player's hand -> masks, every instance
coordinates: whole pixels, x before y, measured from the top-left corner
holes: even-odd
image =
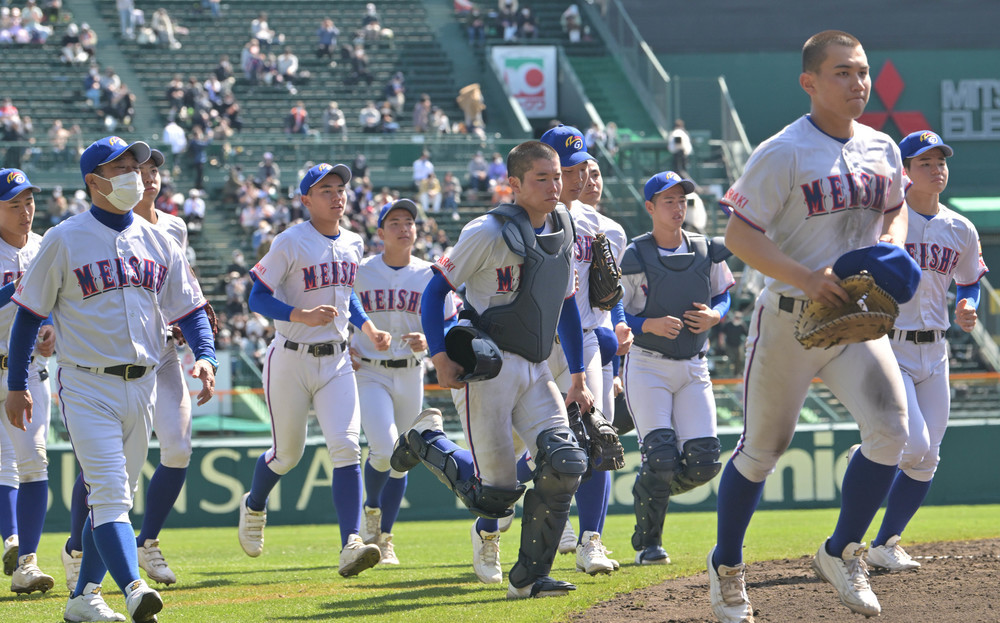
[[[359,370],[361,366],[360,358],[361,358],[360,352],[353,347],[349,347],[349,355],[351,359],[352,369],[355,371]]]
[[[369,336],[377,351],[387,351],[390,347],[392,338],[389,332],[374,329]]]
[[[620,322],[614,329],[619,346],[616,352],[616,355],[623,356],[627,354],[634,340],[634,336],[630,328],[626,323]]]
[[[461,389],[465,387],[466,383],[458,381],[458,377],[464,372],[462,366],[450,359],[445,352],[439,352],[431,358],[437,373],[438,383],[442,388],[457,389]]]
[[[679,319],[672,316],[666,316],[658,318],[648,318],[643,322],[642,331],[645,333],[650,333],[671,339],[676,339],[685,324]]]
[[[577,402],[582,413],[589,413],[594,405],[594,397],[585,383],[585,373],[581,372],[571,375],[571,385],[567,393],[565,403],[567,406],[573,402]]]
[[[401,339],[409,346],[414,353],[419,353],[427,350],[428,346],[424,334],[419,332],[411,332],[403,335]]]
[[[968,299],[961,299],[956,308],[956,322],[963,331],[968,332],[972,332],[977,322],[978,318],[977,312]]]
[[[615,376],[613,380],[613,396],[617,398],[624,390],[624,386],[622,381],[619,376]]]
[[[294,322],[299,322],[311,327],[325,326],[332,322],[339,314],[334,306],[328,305],[321,305],[311,309],[294,309],[291,313],[290,320]]]
[[[801,288],[807,297],[829,307],[838,307],[848,302],[849,297],[847,292],[839,285],[839,280],[830,266],[811,272]]]
[[[698,334],[706,331],[720,322],[721,316],[719,312],[700,302],[694,302],[695,309],[684,312],[684,322],[692,333]]]
[[[42,357],[49,357],[53,355],[55,347],[55,333],[53,325],[43,325],[39,328],[38,337],[35,348]]]
[[[7,393],[7,398],[5,402],[5,408],[8,419],[13,426],[23,431],[26,431],[26,425],[32,421],[32,397],[28,390],[12,390]]]
[[[201,359],[196,361],[191,373],[191,377],[200,379],[202,383],[202,390],[198,393],[196,404],[199,406],[205,404],[214,396],[215,390],[215,371],[211,363],[206,360]]]

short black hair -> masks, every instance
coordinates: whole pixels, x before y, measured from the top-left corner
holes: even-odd
[[[544,143],[532,140],[524,142],[514,147],[509,153],[506,160],[508,175],[515,177],[523,182],[525,173],[531,170],[535,161],[541,159],[559,161],[559,156],[555,149]]]
[[[841,45],[853,48],[862,45],[856,37],[846,32],[837,30],[828,30],[816,34],[809,38],[805,43],[802,50],[802,72],[817,73],[826,57],[826,49],[831,45]]]

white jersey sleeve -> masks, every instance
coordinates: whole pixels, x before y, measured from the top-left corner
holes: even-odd
[[[188,247],[188,232],[186,224],[184,220],[177,216],[156,210],[157,218],[157,222],[156,226],[163,231],[177,242],[182,250],[186,251]]]
[[[28,239],[24,247],[18,248],[11,245],[0,239],[0,274],[2,274],[2,285],[6,286],[21,277],[39,251],[42,237],[34,232],[29,232]],[[0,354],[6,354],[9,350],[9,342],[10,332],[17,309],[17,305],[7,304],[0,308]]]

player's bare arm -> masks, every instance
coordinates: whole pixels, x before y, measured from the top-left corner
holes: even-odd
[[[391,342],[391,334],[385,331],[380,330],[369,320],[363,325],[362,330],[365,335],[370,339],[378,351],[385,351],[389,349]]]
[[[308,309],[294,308],[290,314],[289,319],[293,322],[299,322],[311,327],[325,326],[332,322],[338,313],[335,307],[331,305],[321,305],[314,308]]]
[[[202,383],[202,387],[197,396],[197,405],[202,405],[208,402],[214,396],[215,388],[215,368],[208,360],[200,359],[196,361],[191,373],[193,378],[198,378]]]
[[[54,354],[55,346],[55,331],[53,325],[44,325],[39,328],[38,337],[35,347],[41,356],[45,357],[49,357]]]
[[[901,246],[905,243],[908,226],[908,212],[905,208],[901,208],[886,215],[883,220],[883,230],[879,240],[883,242],[887,242]]]
[[[972,332],[977,322],[978,318],[977,311],[970,303],[968,299],[961,299],[956,306],[956,323],[964,332]]]
[[[657,318],[648,318],[643,321],[642,332],[661,336],[670,339],[674,339],[678,336],[684,325],[682,320],[672,316],[665,316]]]
[[[402,340],[410,347],[413,352],[418,353],[425,351],[428,347],[425,335],[419,332],[412,332],[403,335]]]
[[[582,412],[585,413],[589,412],[594,406],[594,397],[591,391],[587,388],[585,372],[571,374],[571,384],[566,397],[566,404],[568,405],[573,402],[577,402]]]
[[[27,431],[27,424],[32,422],[32,407],[33,401],[29,390],[11,390],[8,393],[5,403],[5,408],[8,419],[13,426],[23,431]]]
[[[782,282],[795,286],[802,290],[808,298],[833,307],[847,302],[848,296],[830,266],[813,272],[784,253],[762,232],[754,228],[738,217],[731,217],[726,228],[725,245],[738,257],[751,267]]]
[[[684,322],[692,333],[701,333],[710,329],[721,321],[721,314],[716,310],[700,302],[694,302],[695,309],[684,312]]]
[[[634,340],[634,336],[629,326],[623,322],[619,322],[614,329],[619,345],[616,355],[623,356],[627,354]]]
[[[442,388],[457,389],[461,389],[465,387],[465,383],[458,381],[458,377],[463,373],[463,369],[461,365],[449,358],[447,354],[443,351],[432,356],[431,359],[437,373],[438,383]]]

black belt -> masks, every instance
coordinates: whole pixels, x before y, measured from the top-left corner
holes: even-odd
[[[284,349],[299,351],[300,347],[306,346],[305,352],[316,357],[321,357],[339,354],[344,350],[345,342],[332,342],[312,344],[302,344],[286,339],[284,342]]]
[[[0,355],[0,370],[8,370],[8,355]],[[33,362],[34,357],[32,355],[29,359],[29,363]]]
[[[707,351],[702,351],[689,357],[674,357],[658,351],[643,347],[637,346],[636,348],[643,353],[653,356],[658,356],[669,360],[678,361],[686,361],[692,359],[704,359],[707,355]]]
[[[781,311],[791,313],[795,311],[795,307],[797,303],[805,304],[805,300],[779,295],[778,306]]]
[[[894,339],[900,334],[903,340],[915,343],[916,344],[933,343],[944,337],[945,331],[936,330],[899,331],[898,331],[894,329],[889,331],[889,338]]]
[[[140,378],[145,375],[148,371],[152,369],[152,366],[148,367],[131,364],[122,364],[119,365],[101,368],[97,368],[82,366],[77,366],[78,368],[97,373],[101,373],[113,375],[121,378],[125,380],[134,380]]]
[[[359,358],[364,362],[377,366],[396,369],[414,367],[420,364],[420,360],[413,358],[409,358],[389,360],[378,360],[366,358]]]

